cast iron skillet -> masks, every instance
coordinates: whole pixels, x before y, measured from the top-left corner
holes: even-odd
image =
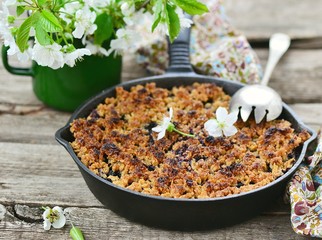
[[[244,193],[225,197],[206,199],[177,199],[152,196],[140,193],[117,186],[91,172],[79,159],[71,147],[70,144],[74,139],[69,129],[70,123],[75,119],[88,116],[94,108],[106,98],[115,96],[115,87],[112,87],[91,98],[74,112],[67,124],[56,132],[56,139],[67,150],[74,160],[78,167],[89,188],[98,200],[108,208],[118,214],[131,220],[151,226],[180,230],[195,230],[215,228],[231,225],[242,221],[254,216],[266,208],[278,197],[282,194],[288,181],[302,161],[307,150],[308,144],[312,142],[316,139],[316,133],[305,125],[284,102],[283,104],[283,111],[280,118],[286,119],[291,122],[296,131],[307,130],[312,136],[300,147],[296,151],[296,161],[293,167],[282,176],[273,182],[261,188]],[[207,76],[203,76],[195,74],[191,67],[189,59],[189,45],[190,31],[186,30],[181,33],[179,37],[170,47],[170,66],[165,75],[144,78],[120,84],[123,88],[128,90],[133,86],[140,84],[145,84],[151,82],[155,82],[158,87],[170,88],[181,85],[190,85],[195,82],[206,83],[214,83],[222,87],[227,94],[231,95],[244,85],[231,81],[227,81]]]

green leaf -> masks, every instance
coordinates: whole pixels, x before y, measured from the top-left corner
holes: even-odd
[[[41,24],[42,28],[46,31],[51,33],[54,32],[60,32],[63,30],[62,25],[61,27],[59,20],[55,17],[56,16],[47,10],[45,8],[41,13],[39,17],[39,24]]]
[[[16,12],[16,13],[18,17],[22,14],[23,14],[25,10],[24,6],[19,5],[18,7],[17,5]]]
[[[35,27],[36,39],[38,40],[39,44],[44,45],[42,46],[50,45],[51,43],[51,39],[48,33],[42,28],[41,24],[38,23],[40,22],[36,23],[34,27]]]
[[[78,228],[74,226],[73,225],[70,231],[70,236],[71,236],[73,240],[84,240],[84,237],[81,230]]]
[[[43,6],[47,1],[48,0],[38,0],[38,4],[39,6]]]
[[[163,4],[162,0],[157,0],[156,4],[155,2],[154,21],[152,27],[152,31],[153,33],[156,27],[157,27],[161,20],[162,16],[162,8]]]
[[[200,15],[209,11],[206,5],[195,0],[173,0],[174,2],[175,3],[187,13],[191,15]]]
[[[95,24],[97,25],[97,29],[94,34],[95,35],[94,42],[96,44],[100,45],[106,40],[110,38],[113,32],[113,28],[112,17],[104,12],[96,17]]]
[[[29,39],[29,35],[31,27],[32,27],[33,21],[33,15],[31,15],[22,23],[17,32],[17,35],[16,42],[21,52],[23,52],[28,48],[27,43]]]
[[[155,19],[152,25],[152,29],[151,29],[153,33],[156,27],[157,27],[161,20],[161,14],[158,14],[157,18]]]
[[[172,6],[168,4],[166,5],[167,19],[167,23],[169,31],[170,42],[174,42],[172,41],[179,35],[180,31],[180,21],[178,16],[176,12],[175,11],[175,6]]]

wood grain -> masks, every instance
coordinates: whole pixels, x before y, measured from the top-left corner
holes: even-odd
[[[322,102],[322,50],[290,50],[282,58],[274,70],[269,85],[280,94],[285,102],[290,103],[310,103],[315,102],[317,103]],[[268,51],[263,49],[255,49],[258,55],[263,68],[265,68],[268,56]]]
[[[200,232],[189,232],[169,231],[161,229],[147,227],[140,224],[134,223],[119,217],[108,209],[96,208],[84,208],[70,207],[65,209],[69,214],[69,219],[80,228],[81,228],[87,240],[94,239],[165,239],[173,240],[176,239],[212,239],[216,240],[227,239],[247,240],[258,239],[304,239],[296,235],[291,228],[290,224],[284,224],[288,221],[289,215],[275,215],[277,216],[262,215],[240,224],[234,226],[221,229],[217,229]],[[0,229],[3,229],[1,239],[11,240],[20,237],[26,239],[68,239],[70,226],[69,222],[63,229],[55,230],[53,229],[47,232],[42,229],[42,224],[39,220],[39,215],[35,215],[35,222],[25,222],[16,217],[16,213],[8,207],[4,222],[0,222]],[[39,214],[39,211],[30,209],[29,212],[35,212]],[[10,234],[15,231],[14,235]]]
[[[226,8],[226,12],[234,27],[245,33],[245,34],[250,41],[267,41],[270,35],[276,32],[283,32],[289,34],[294,39],[304,39],[322,37],[322,29],[318,23],[322,22],[322,16],[321,12],[322,6],[322,1],[310,0],[301,1],[295,0],[273,0],[269,1],[265,0],[256,0],[258,1],[248,0],[239,1],[233,0],[224,0],[223,3]]]
[[[35,205],[46,205],[54,203],[63,206],[67,205],[72,206],[102,206],[89,191],[76,165],[64,149],[59,144],[40,144],[6,143],[0,142],[1,155],[0,156],[0,203],[17,203]]]

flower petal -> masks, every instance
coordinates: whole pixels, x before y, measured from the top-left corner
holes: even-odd
[[[165,136],[166,130],[162,130],[164,131],[159,132],[157,140],[159,140],[163,138]]]
[[[80,24],[76,23],[75,25],[76,25],[75,29],[72,33],[72,34],[74,37],[79,39],[82,38],[83,34],[84,36],[85,28]]]
[[[207,121],[204,123],[204,126],[205,130],[209,132],[210,131],[213,129],[214,129],[218,128],[218,124],[217,120],[213,119],[211,119]]]
[[[43,213],[43,219],[46,220],[48,215],[50,214],[50,209],[48,206],[45,211]]]
[[[170,122],[173,116],[173,111],[172,107],[170,107],[169,112],[169,116],[170,120],[169,120]]]
[[[156,132],[160,132],[164,130],[165,129],[161,126],[159,125],[157,126],[153,128],[152,127],[152,131]]]
[[[222,136],[222,131],[218,124],[217,120],[213,119],[211,119],[206,122],[205,121],[204,127],[206,131],[207,131],[209,135],[214,137],[218,137]]]
[[[226,125],[230,126],[234,124],[234,122],[235,124],[238,118],[238,113],[236,110],[235,112],[231,112],[230,115],[229,113],[225,121]]]
[[[216,129],[211,130],[213,131],[208,132],[210,136],[216,137],[220,137],[224,134],[222,134],[222,129],[218,128]]]
[[[59,216],[57,220],[52,223],[52,226],[55,228],[61,228],[65,225],[66,221],[66,218],[63,211],[61,207],[57,206],[56,206],[51,210],[58,212],[58,216]]]
[[[167,117],[164,117],[161,127],[162,125],[162,128],[167,129],[169,125],[171,122],[171,118]]]
[[[58,211],[59,213],[63,213],[63,211],[61,207],[57,206],[56,206],[51,210]]]
[[[45,230],[50,230],[51,226],[51,224],[49,220],[45,219],[43,222],[44,231]]]
[[[237,133],[238,130],[237,129],[235,126],[227,126],[223,128],[223,132],[225,136],[230,137],[228,136],[232,136]]]
[[[61,228],[65,225],[66,221],[66,218],[62,212],[59,212],[59,218],[55,221],[52,223],[52,226],[55,228]]]
[[[218,109],[217,107],[216,114],[216,118],[218,122],[225,122],[228,115],[228,111],[224,108],[223,107],[219,107]]]

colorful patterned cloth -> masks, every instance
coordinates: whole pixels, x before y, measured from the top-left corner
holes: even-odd
[[[255,83],[259,82],[262,76],[262,70],[257,56],[248,42],[245,36],[241,34],[232,27],[225,13],[221,0],[205,0],[210,12],[201,16],[193,16],[194,25],[191,31],[191,45],[190,43],[191,62],[196,72],[206,75],[247,83]],[[151,74],[163,74],[168,65],[167,43],[165,39],[160,38],[151,44],[146,45],[140,48],[137,52],[137,59],[138,63],[145,67]]]
[[[289,195],[291,206],[291,221],[293,229],[296,233],[301,235],[322,238],[322,137],[320,133],[318,146],[313,156],[307,158],[307,161],[301,165],[293,177],[289,184]]]

